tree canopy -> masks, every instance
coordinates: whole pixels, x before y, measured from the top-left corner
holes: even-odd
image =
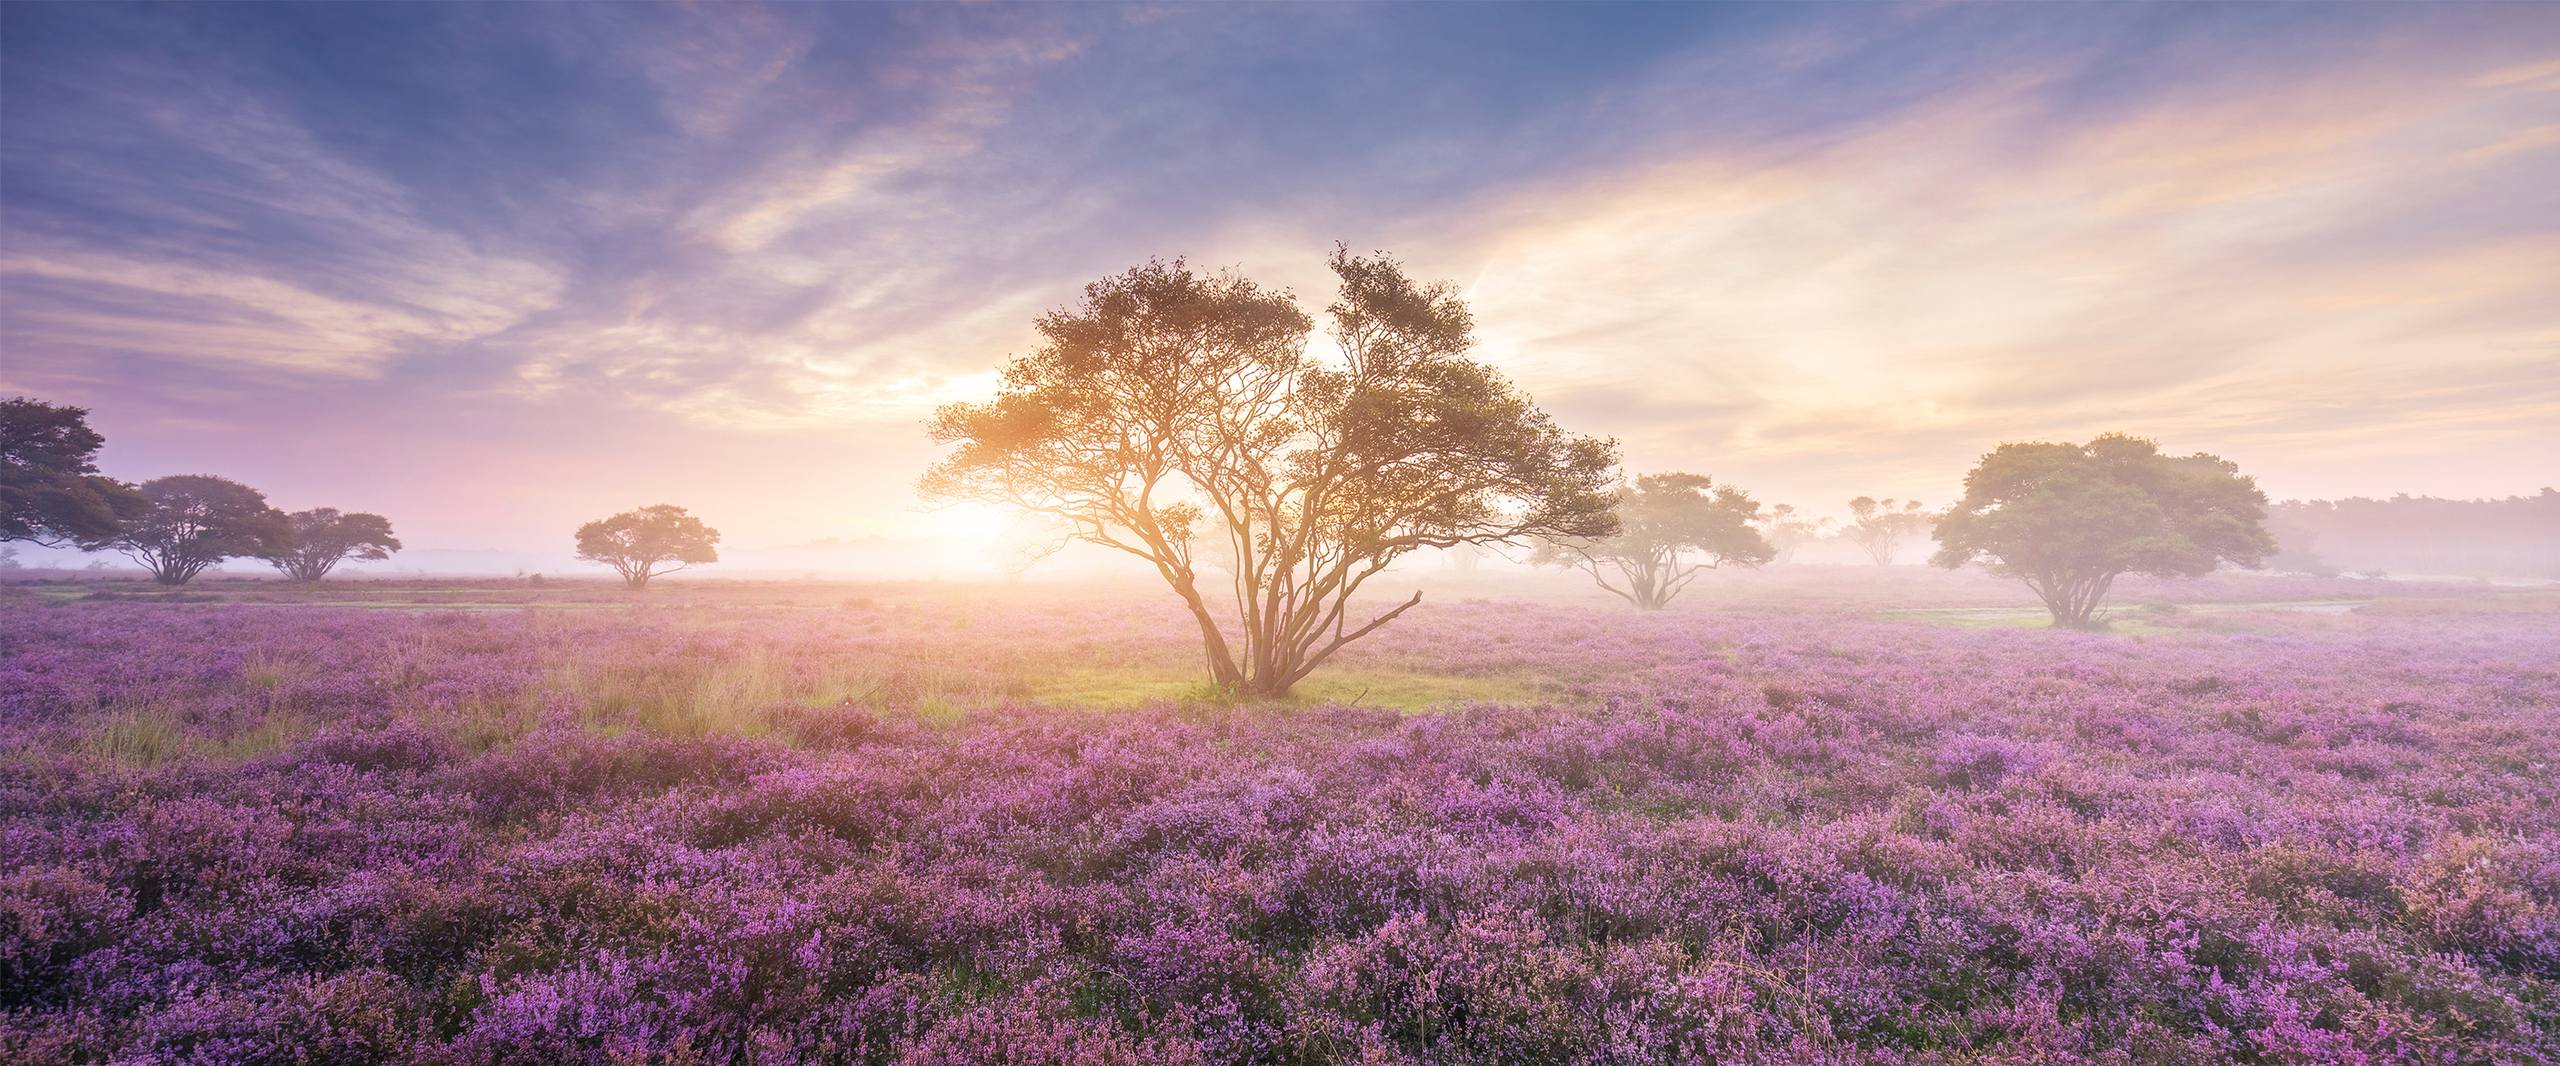
[[[115,534],[110,545],[149,571],[160,584],[184,585],[207,569],[229,558],[265,556],[286,533],[286,517],[268,504],[262,493],[238,482],[210,475],[178,475],[146,481],[137,491],[145,507]]]
[[[611,565],[631,589],[643,589],[653,577],[717,561],[716,545],[721,535],[681,507],[660,503],[584,524],[576,533],[578,558]]]
[[[2006,443],[1985,456],[1967,478],[1964,498],[1937,524],[1935,564],[1952,569],[1980,559],[1995,573],[2020,578],[2041,597],[2057,625],[2086,626],[2117,576],[2129,572],[2171,577],[2204,575],[2224,563],[2256,567],[2276,546],[2264,524],[2266,497],[2233,463],[2209,454],[2163,456],[2152,440],[2112,433],[2083,444]]]
[[[318,582],[344,559],[383,560],[402,548],[386,517],[369,513],[343,513],[331,507],[295,512],[287,516],[281,533],[261,556],[295,581]]]
[[[1212,682],[1243,695],[1280,695],[1339,650],[1421,602],[1419,593],[1376,615],[1352,611],[1354,594],[1395,560],[1419,548],[1609,535],[1614,442],[1566,434],[1490,366],[1465,358],[1473,343],[1471,314],[1450,284],[1415,284],[1392,258],[1335,252],[1330,261],[1340,289],[1328,312],[1336,355],[1315,359],[1306,350],[1313,323],[1291,296],[1233,273],[1201,274],[1180,261],[1152,261],[1088,286],[1081,304],[1040,318],[1038,349],[1010,363],[997,397],[938,410],[931,434],[953,450],[922,480],[928,497],[995,501],[1057,520],[1079,540],[1142,559],[1179,595],[1199,626]]]
[[[1729,563],[1756,567],[1774,559],[1775,549],[1755,527],[1761,508],[1748,494],[1731,486],[1716,486],[1708,476],[1685,473],[1643,475],[1615,490],[1614,509],[1622,528],[1616,535],[1594,538],[1558,538],[1542,541],[1532,558],[1541,564],[1570,566],[1589,574],[1599,586],[1644,610],[1663,609],[1702,572]]]
[[[1817,519],[1801,514],[1792,504],[1773,504],[1754,520],[1754,525],[1774,549],[1776,562],[1788,563],[1803,546],[1821,541],[1827,534],[1832,520],[1826,517]]]
[[[140,515],[146,503],[130,487],[97,474],[93,460],[104,438],[86,424],[87,409],[17,397],[0,400],[0,541],[27,541],[50,547],[100,548],[111,543],[125,522]]]
[[[1890,497],[1880,500],[1865,495],[1849,500],[1852,515],[1851,522],[1842,534],[1867,552],[1872,561],[1879,565],[1891,565],[1901,543],[1907,539],[1923,535],[1934,525],[1936,519],[1917,500],[1899,501]]]

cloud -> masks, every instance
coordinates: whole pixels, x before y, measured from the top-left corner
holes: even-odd
[[[147,70],[130,63],[110,66],[79,86],[87,106],[127,122],[119,137],[157,141],[163,166],[140,167],[102,151],[67,151],[54,160],[47,184],[76,189],[90,215],[115,219],[111,233],[17,203],[0,264],[0,338],[11,351],[64,359],[83,353],[338,376],[377,376],[394,353],[409,345],[463,343],[499,332],[550,304],[562,280],[543,264],[483,250],[423,220],[398,182],[346,162],[258,95],[213,74]],[[39,132],[21,151],[53,148]]]
[[[1471,230],[1465,270],[1486,350],[1535,390],[1572,399],[1617,390],[1648,395],[1591,421],[1621,434],[1640,464],[1746,463],[1845,488],[1804,468],[1811,456],[1845,467],[1954,434],[1979,442],[2125,428],[2179,435],[2187,445],[2268,443],[2271,461],[2312,466],[2343,445],[2490,426],[2471,440],[2547,437],[2560,384],[2560,308],[2545,291],[2560,271],[2560,217],[2550,191],[2507,197],[2498,228],[2467,225],[2461,189],[2501,186],[2547,164],[2533,117],[2551,114],[2534,74],[2475,84],[2456,63],[2380,70],[2345,66],[2253,93],[2176,93],[2102,122],[2054,111],[2062,71],[2032,70],[1915,108],[1844,137],[1713,150],[1504,191],[1413,228]],[[1948,492],[1959,464],[1912,488]]]
[[[2530,8],[2366,9],[2316,18],[2285,8],[1646,7],[1605,20],[1553,9],[825,7],[736,4],[702,8],[236,8],[213,20],[110,5],[1,7],[0,374],[9,386],[149,415],[116,440],[299,475],[313,435],[346,435],[351,454],[454,455],[452,479],[502,460],[632,491],[653,479],[735,508],[760,448],[789,456],[792,493],[835,470],[838,513],[899,505],[927,450],[915,425],[936,403],[985,395],[1042,310],[1071,302],[1085,282],[1155,254],[1240,267],[1322,305],[1330,243],[1398,251],[1418,274],[1464,285],[1480,322],[1481,350],[1577,430],[1621,436],[1638,468],[1698,467],[1776,500],[1947,494],[1970,460],[1998,440],[2143,430],[2177,449],[2226,448],[2285,492],[2490,491],[2547,478],[2515,456],[2560,447],[2560,314],[2538,290],[2558,275],[2560,76],[2551,16]],[[417,498],[462,508],[485,493],[422,483]],[[821,534],[778,501],[770,525]]]

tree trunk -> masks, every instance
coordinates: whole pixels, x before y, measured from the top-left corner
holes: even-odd
[[[2092,621],[2095,610],[2102,603],[2115,575],[2051,577],[2028,580],[2030,587],[2037,592],[2047,607],[2055,628],[2096,629]]]

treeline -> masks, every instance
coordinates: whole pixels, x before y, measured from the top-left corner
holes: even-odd
[[[2387,499],[2357,497],[2340,500],[2285,501],[2271,506],[2267,522],[2281,548],[2268,564],[2277,568],[2324,575],[2348,573],[2538,578],[2560,578],[2560,491],[2547,487],[2534,496],[2463,500],[2401,494]]]
[[[86,423],[87,409],[17,397],[0,400],[0,542],[21,541],[48,547],[117,552],[149,571],[160,584],[181,585],[233,558],[257,558],[296,581],[317,582],[346,559],[384,560],[402,547],[381,515],[324,508],[287,512],[271,506],[262,492],[234,480],[210,475],[174,475],[131,485],[99,474],[94,461],[104,439]]]
[[[297,582],[319,582],[346,559],[384,561],[403,547],[383,515],[324,508],[287,512],[270,505],[262,491],[213,474],[176,475],[130,484],[101,475],[95,461],[105,439],[87,424],[87,409],[14,396],[0,400],[0,569],[17,566],[11,542],[123,555],[165,585],[180,586],[234,558],[258,558]],[[576,533],[578,558],[611,566],[631,589],[643,589],[653,577],[716,561],[719,532],[678,507],[661,503],[584,524]]]

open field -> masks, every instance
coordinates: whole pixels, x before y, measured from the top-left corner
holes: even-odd
[[[1965,574],[1785,568],[1707,582],[1669,613],[1641,615],[1574,584],[1433,581],[1425,607],[1352,649],[1286,705],[1236,707],[1206,698],[1189,623],[1164,596],[1095,587],[671,583],[639,596],[584,581],[203,582],[174,597],[140,582],[13,582],[0,600],[0,1061],[866,1062],[2548,1061],[2560,1044],[2560,593],[2346,579],[2236,578],[2124,586],[2111,632],[2022,627],[2022,590]]]

